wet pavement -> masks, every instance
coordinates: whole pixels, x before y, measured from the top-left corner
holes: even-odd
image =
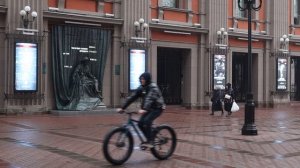
[[[177,106],[169,106],[162,116],[156,120],[155,124],[167,124],[173,127],[176,131],[178,140],[176,151],[170,159],[164,161],[160,161],[154,158],[149,151],[143,151],[138,148],[139,142],[135,141],[136,148],[127,162],[121,166],[111,166],[104,158],[102,152],[102,144],[105,134],[110,130],[126,121],[126,115],[113,113],[82,115],[56,116],[51,114],[31,115],[0,115],[0,168],[4,168],[8,167],[13,168],[77,168],[99,167],[108,168],[112,167],[133,168],[192,168],[207,167],[226,168],[239,167],[244,168],[251,167],[279,168],[300,167],[300,104],[295,103],[290,105],[279,106],[275,108],[256,108],[256,124],[258,132],[258,136],[247,136],[241,135],[241,129],[244,123],[244,110],[242,107],[239,112],[233,113],[231,117],[221,116],[221,113],[216,112],[214,116],[209,115],[210,111],[206,110],[190,110]]]

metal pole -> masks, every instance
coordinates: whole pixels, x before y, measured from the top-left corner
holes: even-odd
[[[245,110],[245,121],[242,130],[242,135],[257,135],[257,131],[256,126],[254,123],[255,106],[253,98],[253,96],[251,88],[251,84],[252,80],[251,81],[252,75],[252,30],[251,17],[251,13],[253,2],[254,1],[255,3],[255,0],[247,0],[248,21],[248,76],[247,81],[248,85],[247,90],[248,91],[246,99]]]

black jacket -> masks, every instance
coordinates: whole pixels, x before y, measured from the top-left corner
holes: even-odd
[[[165,104],[160,90],[156,84],[155,83],[151,83],[148,85],[143,87],[143,86],[138,87],[136,91],[129,97],[128,98],[122,107],[122,109],[126,109],[130,104],[140,97],[141,98],[142,98],[141,108],[145,110],[150,111],[153,109],[163,109],[165,108]]]
[[[223,97],[222,94],[221,90],[214,90],[213,93],[213,95],[211,99],[212,102],[215,103],[218,101],[221,101]]]

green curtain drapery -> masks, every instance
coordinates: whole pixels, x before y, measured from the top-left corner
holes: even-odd
[[[109,49],[111,38],[111,30],[97,28],[83,27],[68,25],[53,25],[51,34],[53,75],[54,89],[56,101],[56,106],[58,110],[78,110],[78,106],[82,96],[81,92],[83,91],[82,84],[78,80],[74,79],[74,71],[86,56],[90,60],[89,67],[91,74],[93,74],[99,83],[98,90],[102,91],[102,84],[108,49]],[[93,90],[89,89],[86,94],[91,97],[97,99],[97,93]],[[94,106],[96,104],[88,104],[87,108]],[[85,110],[83,107],[79,110]]]

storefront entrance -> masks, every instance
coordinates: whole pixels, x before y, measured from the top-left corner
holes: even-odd
[[[159,47],[157,53],[157,83],[161,90],[166,104],[181,104],[182,100],[181,95],[181,85],[183,76],[182,73],[182,54],[181,49],[171,48],[165,48]]]
[[[291,101],[300,101],[300,78],[296,76],[300,73],[300,57],[291,57],[291,76],[290,97]]]
[[[232,85],[235,92],[236,100],[238,102],[243,102],[246,100],[247,88],[247,72],[248,74],[247,67],[247,58],[248,54],[246,53],[240,53],[234,52],[232,58]]]

